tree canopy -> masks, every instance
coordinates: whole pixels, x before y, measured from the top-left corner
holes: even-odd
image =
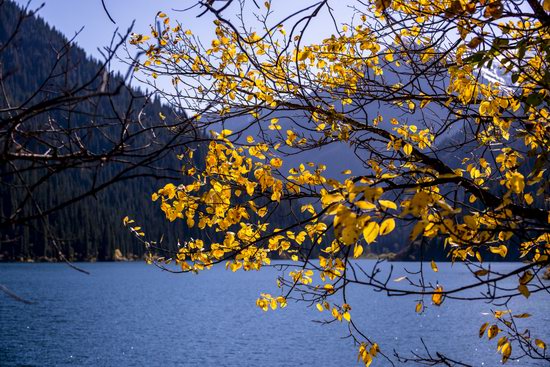
[[[381,290],[391,296],[410,296],[412,308],[422,314],[430,305],[445,307],[445,299],[487,301],[495,319],[480,326],[480,337],[494,338],[503,362],[520,357],[549,360],[544,341],[537,337],[537,330],[519,331],[515,319],[531,316],[508,309],[508,301],[538,293],[548,296],[548,284],[541,278],[550,261],[550,231],[548,171],[550,127],[549,121],[550,1],[384,0],[352,2],[353,16],[344,24],[332,23],[333,35],[313,44],[304,40],[319,13],[335,15],[340,4],[327,0],[312,3],[291,14],[284,14],[279,2],[229,1],[198,2],[199,16],[215,18],[215,36],[209,45],[162,11],[158,13],[150,33],[133,34],[130,43],[146,55],[137,61],[136,71],[178,111],[186,110],[195,127],[212,133],[202,165],[192,165],[192,150],[181,155],[184,175],[193,180],[189,183],[171,182],[151,195],[169,220],[206,231],[207,238],[185,240],[174,253],[148,238],[129,218],[125,222],[150,251],[150,261],[165,268],[170,261],[179,267],[170,271],[199,272],[221,262],[232,270],[258,270],[270,264],[273,254],[288,260],[278,281],[280,295],[262,294],[256,304],[265,311],[285,306],[293,299],[328,311],[331,319],[349,323],[349,332],[358,346],[359,356],[368,367],[375,358],[391,358],[353,319],[355,309],[346,301],[346,287],[354,284]],[[424,267],[416,275],[397,280],[375,269],[365,273],[357,259],[376,242],[398,232],[401,243],[444,251],[450,261],[466,263],[472,276],[458,289],[424,282]],[[496,256],[505,260],[522,259],[514,270],[505,274],[493,271],[486,260]],[[283,206],[290,207],[291,224],[281,228],[269,219]],[[440,354],[410,358],[422,363],[455,363]],[[506,279],[516,279],[514,288],[501,286]],[[171,82],[173,88],[159,88],[162,80]],[[439,271],[436,263],[431,260],[431,271]],[[474,297],[466,291],[479,289]]]

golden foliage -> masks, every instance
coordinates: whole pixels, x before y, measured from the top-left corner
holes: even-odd
[[[369,246],[407,222],[410,241],[440,238],[451,260],[480,264],[490,252],[506,259],[514,247],[534,271],[548,265],[550,252],[550,214],[542,204],[548,200],[548,154],[550,146],[550,88],[547,83],[550,37],[547,15],[539,12],[514,16],[512,3],[499,0],[476,3],[464,1],[373,0],[357,12],[356,24],[344,26],[337,33],[315,44],[303,44],[300,35],[288,36],[283,26],[238,32],[220,17],[215,22],[215,37],[209,47],[202,47],[191,32],[169,26],[169,19],[163,12],[158,15],[167,24],[160,33],[154,28],[150,35],[134,35],[130,42],[145,51],[146,59],[137,67],[152,78],[163,76],[173,78],[174,86],[187,76],[192,77],[193,93],[188,99],[196,103],[187,107],[195,112],[190,122],[206,129],[218,122],[248,114],[262,133],[242,140],[242,132],[223,129],[210,139],[203,166],[185,169],[189,184],[167,184],[152,195],[169,221],[184,220],[187,226],[219,233],[224,239],[205,244],[201,239],[187,241],[179,248],[176,261],[183,271],[199,271],[223,261],[230,270],[260,270],[274,253],[297,264],[288,274],[292,290],[311,294],[319,311],[329,310],[335,320],[351,322],[350,305],[329,304],[325,299],[342,291],[337,281],[345,277],[350,258],[359,258]],[[344,171],[340,177],[329,177],[325,163],[301,163],[296,167],[287,167],[290,156],[315,148],[323,149],[335,142],[348,144],[360,154],[365,172]],[[472,154],[456,162],[444,155],[442,131],[453,128],[466,135]],[[268,220],[280,203],[299,201],[306,219],[291,228],[277,228]],[[379,112],[372,122],[356,117],[364,104],[382,102],[400,111],[402,121]],[[286,298],[262,294],[256,304],[265,311],[286,305]],[[440,306],[451,293],[438,284],[433,290],[424,286],[422,295],[431,295],[432,305]],[[363,342],[359,348],[359,359],[369,366],[379,350],[377,344]],[[530,296],[534,273],[527,269],[520,277],[516,295]],[[504,363],[511,357],[514,338],[502,337],[496,345]],[[307,127],[282,121],[281,113],[299,110],[308,122]],[[483,78],[483,69],[498,62],[505,81]],[[503,331],[496,325],[483,324],[479,333],[493,339]],[[436,124],[422,123],[418,112],[426,113],[436,108]],[[305,249],[316,247],[320,252],[319,265],[313,266]],[[486,269],[471,272],[478,279],[492,274]],[[429,84],[431,74],[447,82]],[[426,311],[422,300],[414,307],[417,313]],[[536,347],[546,349],[545,343],[537,339]],[[205,119],[204,105],[213,106]],[[432,260],[432,271],[440,271]],[[409,81],[423,80],[424,85]]]

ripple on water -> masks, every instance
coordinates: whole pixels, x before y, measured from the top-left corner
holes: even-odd
[[[357,366],[356,349],[350,340],[341,338],[347,332],[344,323],[322,326],[310,321],[323,315],[300,304],[290,303],[285,310],[264,313],[253,304],[261,291],[275,293],[275,269],[267,269],[259,273],[230,273],[219,267],[198,276],[169,274],[140,263],[96,263],[81,265],[91,271],[90,277],[78,273],[61,264],[0,264],[0,277],[3,283],[23,296],[40,302],[31,306],[17,303],[0,294],[0,365],[5,366],[43,366],[66,365],[91,366],[140,366],[148,364],[167,366],[283,366],[312,365],[319,366]],[[483,313],[491,309],[487,305],[446,301],[441,308],[429,308],[425,314],[417,315],[414,311],[415,300],[411,298],[388,298],[364,288],[354,288],[349,295],[354,320],[389,354],[395,348],[407,351],[421,349],[420,337],[439,351],[476,365],[500,366],[494,344],[477,338],[478,327],[488,318]],[[533,322],[549,326],[550,303],[535,295],[518,311],[533,313],[534,318],[521,320],[528,326]],[[465,279],[468,271],[456,265],[451,273],[449,264],[439,264],[440,272],[432,276],[448,287]],[[550,329],[537,327],[541,339],[550,340]],[[492,264],[501,270],[512,268],[514,264]],[[513,365],[538,366],[523,360]],[[402,269],[404,264],[394,264],[395,268]],[[372,266],[372,262],[364,261],[365,267]]]

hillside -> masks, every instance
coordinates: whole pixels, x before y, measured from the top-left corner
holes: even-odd
[[[80,147],[56,140],[68,138],[58,134],[33,136],[31,132],[51,128],[47,125],[54,120],[58,129],[75,131],[92,155],[100,155],[113,149],[123,129],[112,121],[130,120],[129,128],[137,135],[127,141],[129,151],[135,148],[135,153],[105,163],[93,164],[83,160],[71,165],[59,166],[54,162],[37,163],[20,160],[0,162],[0,261],[58,260],[56,242],[67,259],[79,261],[102,261],[113,260],[118,249],[125,258],[142,258],[145,249],[122,224],[122,219],[128,215],[141,225],[149,240],[162,241],[162,247],[174,251],[178,244],[191,238],[214,239],[216,234],[194,228],[189,230],[183,221],[168,222],[157,203],[151,201],[151,194],[169,182],[177,184],[186,183],[177,155],[190,148],[195,150],[194,164],[199,166],[204,159],[204,146],[193,141],[202,139],[202,133],[189,126],[184,111],[176,112],[161,103],[158,98],[148,96],[141,90],[126,86],[121,75],[110,74],[106,82],[102,70],[102,63],[87,56],[85,52],[36,15],[27,16],[19,23],[23,11],[10,1],[0,3],[0,81],[6,94],[0,97],[0,120],[7,121],[11,118],[10,111],[24,112],[29,105],[36,105],[70,93],[78,86],[85,85],[80,94],[105,88],[109,91],[122,87],[112,98],[100,96],[50,109],[25,121],[25,128],[30,135],[25,142],[32,150],[40,152],[53,141],[64,146],[59,155]],[[300,211],[283,203],[270,219],[274,226],[284,226],[291,223],[291,210],[299,216]],[[0,130],[0,145],[7,145],[7,130]],[[43,216],[37,208],[59,208]],[[155,126],[154,134],[140,134],[140,129],[146,130]],[[165,129],[158,122],[164,118]],[[164,143],[172,149],[161,149]],[[103,190],[95,190],[103,185],[107,185]]]
[[[146,166],[126,170],[140,160],[139,153],[127,162],[121,160],[95,166],[85,163],[59,168],[49,162],[43,165],[18,161],[3,161],[0,166],[0,260],[56,259],[58,253],[52,246],[53,236],[65,255],[71,260],[111,260],[116,248],[126,257],[141,257],[144,251],[142,245],[133,239],[122,223],[122,218],[128,214],[144,223],[149,235],[158,239],[164,233],[165,243],[172,243],[200,233],[185,230],[180,223],[169,224],[158,208],[150,199],[152,193],[165,184],[165,180],[154,177],[166,176],[181,177],[180,162],[176,159],[177,149],[159,152]],[[89,58],[83,50],[69,43],[65,37],[37,16],[27,17],[21,22],[21,9],[9,1],[0,3],[0,79],[4,93],[0,98],[0,120],[8,121],[10,113],[24,111],[27,106],[61,96],[76,85],[84,85],[90,80],[94,81],[86,86],[86,91],[103,88],[104,78],[94,78],[103,64]],[[161,115],[174,116],[157,98],[151,99],[138,89],[123,86],[112,99],[100,96],[75,104],[66,104],[39,114],[26,122],[26,129],[40,129],[49,121],[55,121],[62,127],[88,129],[80,135],[89,152],[99,154],[109,151],[115,143],[111,137],[120,133],[118,126],[94,129],[89,126],[109,126],[109,121],[120,116],[131,121],[136,119],[138,112],[144,125],[151,124]],[[13,219],[15,215],[25,218],[37,215],[35,207],[53,207],[94,190],[110,180],[119,181],[106,188],[51,213],[43,218],[27,221],[20,225]],[[109,75],[107,90],[119,87],[125,83],[120,75]],[[147,137],[137,137],[129,142],[136,146],[147,144]],[[27,143],[39,151],[41,142],[36,139]],[[27,186],[33,189],[32,200],[27,199]],[[165,134],[158,139],[173,139],[173,135]],[[1,135],[0,142],[3,146],[6,142],[6,135]],[[201,159],[200,146],[194,159]],[[190,138],[184,136],[179,138],[183,144]],[[17,176],[11,165],[19,165]],[[153,167],[168,169],[164,174]],[[38,205],[31,205],[34,199]]]

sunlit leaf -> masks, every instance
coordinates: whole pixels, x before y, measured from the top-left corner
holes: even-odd
[[[380,235],[386,235],[393,231],[395,227],[395,220],[392,218],[388,218],[381,223],[380,228]]]
[[[397,209],[397,208],[396,204],[392,201],[386,200],[379,200],[380,205],[385,208],[388,209]]]
[[[492,325],[487,331],[487,333],[489,340],[493,339],[495,337],[499,334],[501,330],[499,329],[497,325]]]
[[[540,348],[541,349],[545,350],[546,348],[546,343],[539,339],[535,339],[535,342],[536,346]]]
[[[354,248],[353,257],[355,258],[359,258],[363,252],[363,246],[359,244],[356,244]]]
[[[444,296],[443,295],[443,287],[440,285],[439,285],[434,289],[434,293],[432,295],[432,303],[437,306],[439,306],[442,304]]]
[[[363,231],[363,235],[365,239],[365,241],[369,244],[375,241],[378,236],[380,227],[378,223],[373,221],[371,221],[364,227]]]

